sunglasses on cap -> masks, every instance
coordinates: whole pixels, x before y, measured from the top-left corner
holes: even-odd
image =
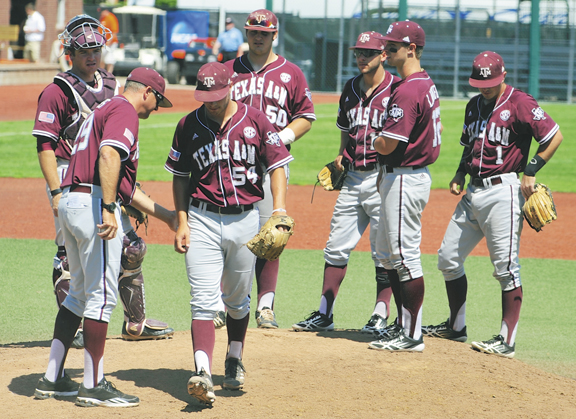
[[[277,26],[270,21],[265,19],[259,20],[255,18],[252,18],[247,20],[245,26],[254,26],[266,28],[271,29],[277,29]]]
[[[379,50],[365,49],[358,49],[354,50],[354,55],[356,58],[363,57],[370,58],[376,55],[378,55],[382,53],[383,52]]]

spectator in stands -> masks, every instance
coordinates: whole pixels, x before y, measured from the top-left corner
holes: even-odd
[[[46,28],[45,19],[39,12],[35,10],[35,6],[32,2],[25,5],[26,14],[28,15],[23,28],[25,36],[24,58],[28,59],[31,62],[37,62],[40,60],[41,42],[43,41]]]
[[[213,47],[213,54],[217,56],[220,51],[223,56],[222,62],[224,62],[235,59],[237,57],[241,56],[243,52],[241,47],[244,41],[242,33],[239,29],[235,28],[235,24],[231,18],[226,18],[225,25],[226,30],[219,35]]]

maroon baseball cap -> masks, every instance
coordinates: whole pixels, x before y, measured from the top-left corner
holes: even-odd
[[[230,89],[231,81],[231,75],[229,70],[224,64],[217,62],[212,62],[203,65],[198,72],[196,89],[194,95],[195,99],[201,102],[215,102],[221,100],[226,97]]]
[[[165,80],[160,74],[153,69],[145,67],[138,67],[129,74],[126,80],[136,82],[151,87],[159,99],[158,104],[159,107],[164,107],[168,108],[173,106],[171,102],[164,96],[165,90]]]
[[[412,21],[407,20],[405,21],[401,21],[395,22],[390,25],[384,38],[385,41],[389,41],[405,43],[413,43],[421,47],[425,46],[425,33],[421,26]]]
[[[484,51],[475,57],[472,68],[472,73],[469,79],[469,83],[472,87],[479,88],[489,88],[497,86],[502,83],[505,77],[505,70],[503,58],[497,53],[489,51]]]
[[[383,35],[377,32],[370,31],[361,33],[358,37],[355,45],[349,48],[350,50],[355,49],[361,49],[378,50],[383,51],[384,49],[385,43]]]
[[[278,19],[274,13],[266,9],[259,9],[249,14],[245,24],[244,29],[254,30],[268,32],[276,32],[278,29]]]

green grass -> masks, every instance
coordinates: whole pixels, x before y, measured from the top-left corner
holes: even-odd
[[[518,332],[516,358],[557,374],[576,379],[576,336],[566,331],[566,326],[572,323],[574,294],[571,274],[576,268],[576,261],[523,259],[524,300]],[[53,242],[48,240],[30,240],[0,239],[0,275],[4,280],[0,282],[0,318],[3,326],[0,336],[0,344],[34,341],[48,342],[51,338],[57,309],[52,289],[50,261],[54,252]],[[177,330],[188,330],[190,325],[189,290],[183,257],[167,245],[150,245],[143,267],[146,283],[147,315],[165,321]],[[282,257],[275,307],[280,328],[289,328],[319,306],[324,262],[322,250],[311,251],[287,249]],[[469,284],[467,307],[467,322],[469,341],[487,339],[500,331],[501,297],[499,284],[491,277],[492,267],[487,257],[470,257],[466,265]],[[336,328],[357,329],[364,325],[371,315],[375,296],[374,268],[369,252],[354,252],[351,258],[346,278],[341,287],[335,307],[334,316]],[[436,268],[436,255],[423,255],[426,290],[423,311],[423,324],[439,323],[448,317],[448,307],[443,278]],[[118,307],[113,313],[109,329],[109,335],[119,335],[122,323],[122,308]],[[253,314],[250,320],[250,327],[256,327]]]
[[[313,123],[311,131],[291,148],[295,159],[290,165],[291,177],[290,184],[307,185],[315,183],[317,174],[323,165],[335,158],[340,145],[340,133],[335,124],[338,104],[321,104],[315,106],[317,120]],[[140,180],[171,181],[171,176],[163,167],[167,157],[176,125],[183,113],[154,114],[147,120],[142,120],[140,131],[140,156],[138,176]],[[574,105],[556,104],[543,104],[543,108],[549,113],[560,126],[565,139],[556,155],[538,174],[538,180],[547,184],[556,192],[576,192],[574,161],[576,153],[576,142],[570,140],[576,137],[576,120],[573,116],[576,109]],[[0,156],[0,177],[33,178],[43,177],[37,161],[35,141],[31,135],[32,121],[19,121],[17,122],[0,122],[0,148],[3,152]],[[441,103],[442,122],[444,126],[440,156],[435,164],[430,166],[433,181],[432,188],[447,188],[454,174],[460,159],[462,148],[459,143],[462,127],[465,102],[443,99]],[[531,154],[535,153],[537,144],[533,140]]]

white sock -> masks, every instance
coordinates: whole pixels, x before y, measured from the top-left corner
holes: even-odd
[[[85,389],[90,389],[95,387],[93,382],[94,370],[97,369],[97,384],[104,378],[103,370],[104,358],[103,355],[98,365],[96,367],[93,363],[93,359],[90,353],[84,348],[84,377],[83,381]]]
[[[376,305],[374,309],[373,314],[377,314],[382,317],[382,318],[387,319],[387,306],[385,302],[381,301],[379,301]]]
[[[62,377],[57,377],[58,371],[59,371],[63,361],[65,353],[65,349],[63,343],[57,339],[53,339],[51,346],[48,367],[45,376],[47,380],[53,382]]]
[[[243,347],[242,342],[236,341],[231,341],[229,346],[229,350],[227,356],[227,358],[234,358],[241,359],[242,357],[242,349]]]
[[[456,316],[456,318],[453,326],[453,330],[458,332],[462,330],[465,326],[466,307],[466,303],[464,303],[459,310]]]
[[[196,371],[199,372],[203,369],[211,376],[211,372],[209,358],[206,352],[202,351],[196,351],[194,354],[194,358],[196,367]]]
[[[270,292],[265,294],[264,294],[258,303],[258,307],[257,310],[260,311],[264,308],[266,307],[272,309],[274,301],[274,292]]]

